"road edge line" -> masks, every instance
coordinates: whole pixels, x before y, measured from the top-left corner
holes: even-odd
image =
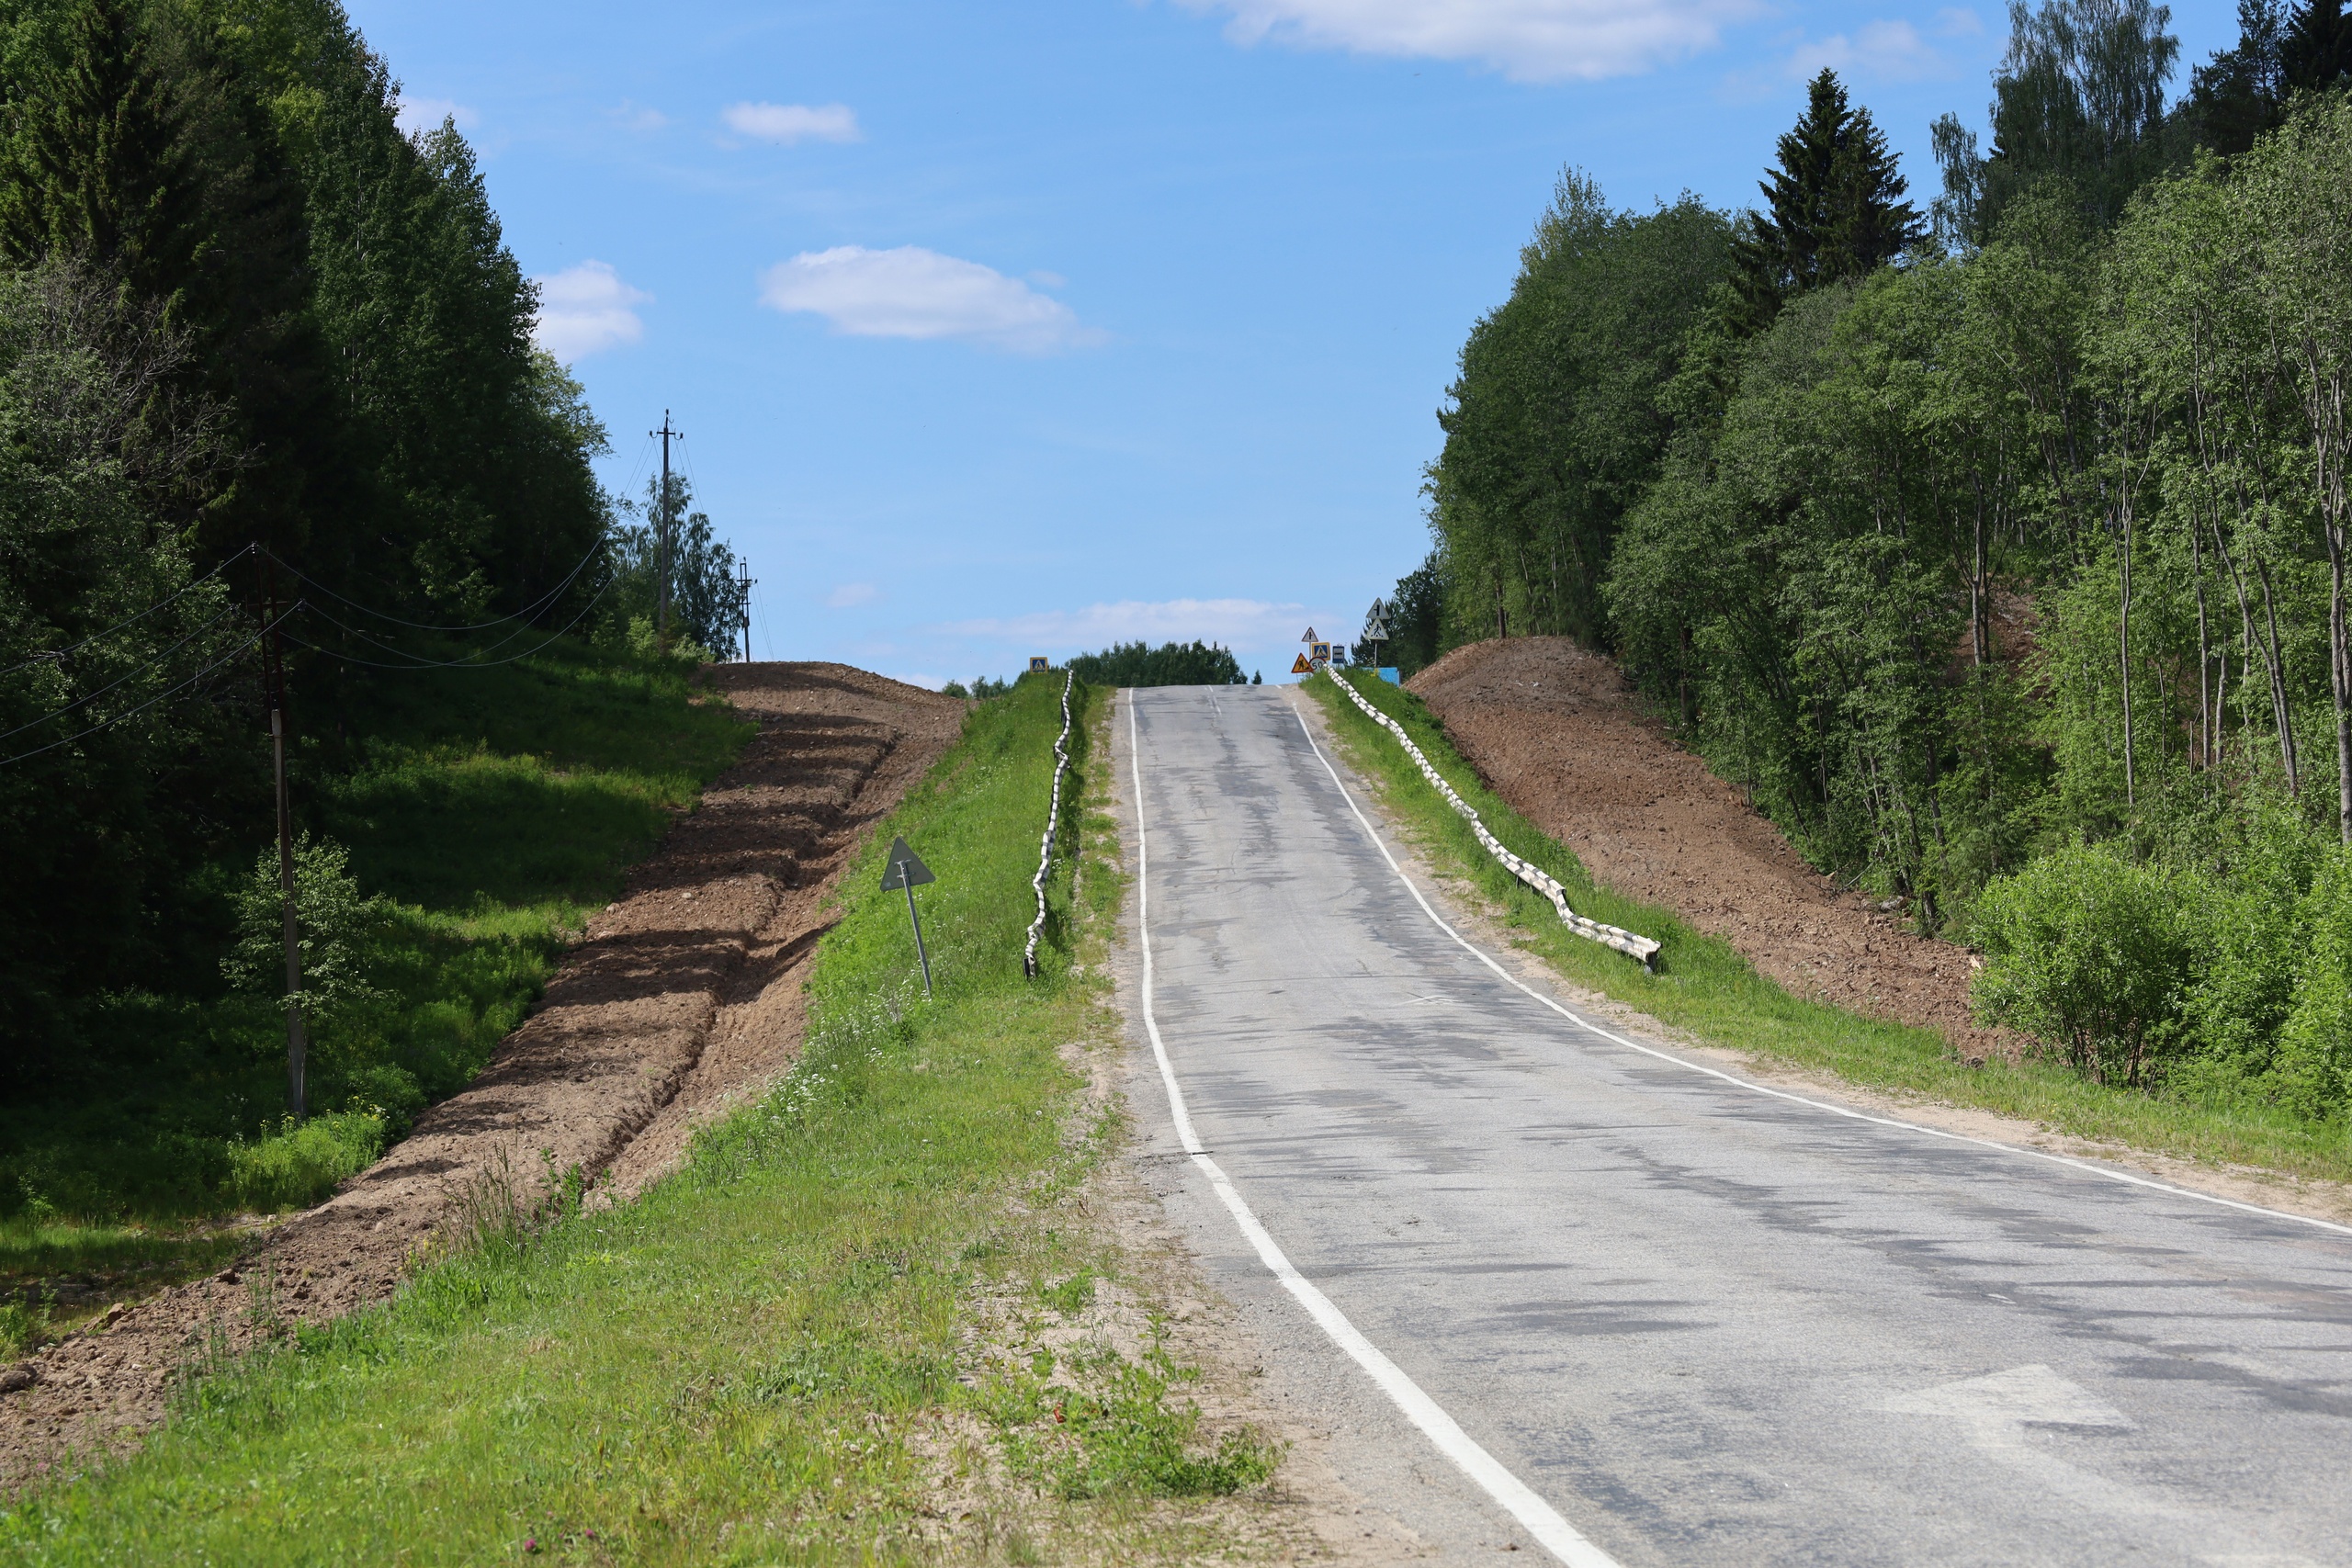
[[[1592,1022],[1512,976],[1481,948],[1471,942],[1438,914],[1402,869],[1319,747],[1294,699],[1291,710],[1311,749],[1376,849],[1431,921],[1508,984],[1586,1031],[1644,1055],[1765,1096],[1833,1113],[1846,1118],[2037,1160],[2111,1180],[2263,1217],[2290,1221],[2344,1235],[2352,1235],[2352,1226],[2206,1193],[2068,1156],[1878,1115],[1763,1085],[1619,1035]]]
[[[1571,1568],[1621,1568],[1615,1562],[1460,1427],[1449,1414],[1352,1324],[1325,1294],[1296,1269],[1198,1138],[1157,1023],[1153,1002],[1154,964],[1148,928],[1148,850],[1134,689],[1123,693],[1128,705],[1131,769],[1136,814],[1137,927],[1142,961],[1142,1013],[1179,1140],[1264,1264],[1330,1339],[1350,1356],[1433,1445],[1534,1537],[1549,1552]]]

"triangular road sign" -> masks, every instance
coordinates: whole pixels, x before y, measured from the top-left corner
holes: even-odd
[[[1295,674],[1302,674],[1310,673],[1312,669],[1306,656],[1302,653],[1295,658],[1291,672]]]
[[[1321,640],[1314,628],[1310,626],[1300,640],[1304,643],[1311,644]]]
[[[895,837],[886,862],[886,867],[880,886],[884,891],[925,885],[935,881],[935,877],[901,837]]]

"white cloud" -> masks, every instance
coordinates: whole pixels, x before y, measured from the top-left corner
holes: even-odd
[[[1797,79],[1809,79],[1824,68],[1834,69],[1843,76],[1866,76],[1883,80],[1905,81],[1943,74],[1948,63],[1909,21],[1877,20],[1867,24],[1852,35],[1834,34],[1818,40],[1800,43],[1787,59],[1787,74]]]
[[[623,282],[609,264],[590,260],[537,280],[542,299],[534,328],[534,340],[548,352],[566,363],[613,345],[639,341],[643,324],[632,307],[650,301],[651,296]]]
[[[824,602],[831,608],[847,608],[861,605],[875,601],[878,592],[873,584],[862,582],[841,584],[830,592]]]
[[[952,624],[943,629],[957,636],[995,638],[1025,646],[1034,651],[1100,648],[1114,642],[1142,640],[1152,642],[1203,640],[1235,647],[1283,646],[1297,638],[1311,618],[1303,604],[1240,599],[1179,599],[1160,602],[1126,601],[1094,604],[1076,611],[1047,611],[1011,618],[974,620]]]
[[[413,98],[403,96],[396,111],[396,123],[402,131],[412,135],[439,129],[445,120],[453,120],[460,130],[469,130],[479,123],[479,116],[472,108],[445,98],[423,97]]]
[[[720,112],[723,123],[735,133],[753,140],[792,145],[806,140],[852,143],[864,138],[853,109],[842,104],[814,106],[745,102],[729,106]]]
[[[761,276],[761,302],[780,311],[818,313],[846,335],[927,339],[957,338],[1032,354],[1102,341],[1102,333],[1082,328],[1069,308],[987,266],[912,245],[877,251],[858,245],[802,254],[769,269]]]
[[[616,108],[606,111],[609,117],[627,129],[640,132],[651,132],[664,128],[670,123],[668,117],[651,107],[639,105],[625,99]]]
[[[1722,24],[1760,13],[1764,0],[1178,0],[1190,10],[1230,14],[1227,36],[1248,46],[1269,39],[1299,47],[1337,49],[1380,56],[1476,62],[1520,81],[1591,80],[1638,72],[1716,44]]]

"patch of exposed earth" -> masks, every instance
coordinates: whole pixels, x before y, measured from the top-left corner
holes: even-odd
[[[468,1089],[421,1114],[410,1136],[323,1203],[267,1229],[235,1264],[210,1278],[112,1308],[91,1326],[0,1372],[0,1488],[41,1476],[74,1456],[125,1450],[163,1415],[171,1379],[198,1357],[237,1350],[292,1322],[321,1322],[390,1296],[406,1269],[473,1201],[532,1195],[546,1172],[579,1169],[596,1193],[626,1198],[676,1164],[695,1127],[738,1100],[759,1093],[797,1057],[804,1025],[802,988],[835,881],[867,833],[960,733],[965,703],[839,664],[773,663],[717,666],[709,681],[760,731],[581,936],[535,1010]]]
[[[1963,948],[1915,934],[1899,917],[1809,866],[1771,822],[1646,715],[1616,664],[1565,637],[1528,637],[1486,641],[1454,650],[1408,682],[1489,785],[1530,821],[1573,850],[1596,880],[1625,895],[1672,908],[1693,925],[1731,943],[1760,971],[1791,990],[1859,1012],[1935,1030],[1970,1058],[2016,1054],[2015,1040],[1974,1026],[1967,1004],[1972,955]]]

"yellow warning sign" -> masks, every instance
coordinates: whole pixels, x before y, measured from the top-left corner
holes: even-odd
[[[1295,674],[1302,674],[1310,673],[1312,668],[1304,653],[1295,657],[1291,672]]]

